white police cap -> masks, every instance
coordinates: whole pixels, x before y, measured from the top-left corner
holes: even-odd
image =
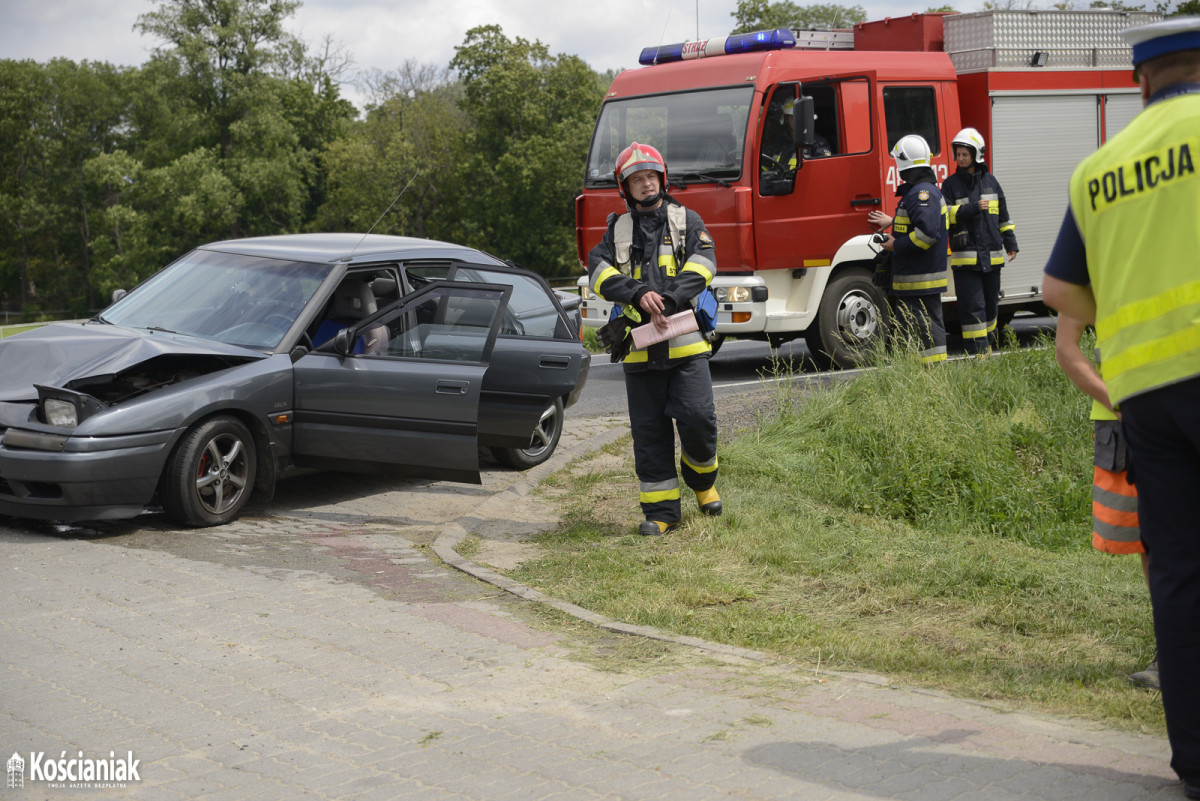
[[[1132,60],[1135,67],[1157,57],[1184,50],[1200,49],[1200,16],[1189,15],[1173,17],[1156,23],[1129,28],[1120,32],[1121,37],[1132,46]]]

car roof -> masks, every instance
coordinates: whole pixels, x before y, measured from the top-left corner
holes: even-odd
[[[385,235],[349,233],[316,233],[269,236],[219,241],[202,245],[197,249],[256,256],[314,262],[359,261],[376,259],[383,256],[403,258],[453,258],[475,262],[492,262],[499,266],[505,265],[502,261],[474,248],[429,239]]]

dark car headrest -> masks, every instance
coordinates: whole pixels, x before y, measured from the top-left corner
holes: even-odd
[[[376,298],[398,298],[398,291],[397,282],[394,278],[379,277],[370,282],[370,287],[372,292]]]
[[[377,309],[375,297],[366,283],[357,279],[346,279],[335,289],[334,306],[334,318],[355,320],[364,318],[375,313]]]

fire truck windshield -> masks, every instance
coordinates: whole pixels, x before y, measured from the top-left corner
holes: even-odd
[[[588,158],[585,186],[589,188],[615,187],[614,163],[621,150],[634,141],[657,147],[666,159],[672,181],[719,183],[740,177],[742,167],[744,142],[753,94],[752,85],[614,100],[603,105]]]

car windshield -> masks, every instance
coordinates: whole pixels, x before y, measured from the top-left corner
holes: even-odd
[[[744,141],[753,93],[753,86],[735,87],[616,100],[603,105],[587,162],[586,187],[595,188],[615,185],[614,164],[621,150],[634,141],[659,148],[668,165],[671,180],[715,182],[740,177],[742,166]]]
[[[188,254],[154,276],[103,312],[103,320],[114,325],[179,333],[262,350],[274,349],[327,275],[335,268],[331,265],[290,261],[200,250]]]

